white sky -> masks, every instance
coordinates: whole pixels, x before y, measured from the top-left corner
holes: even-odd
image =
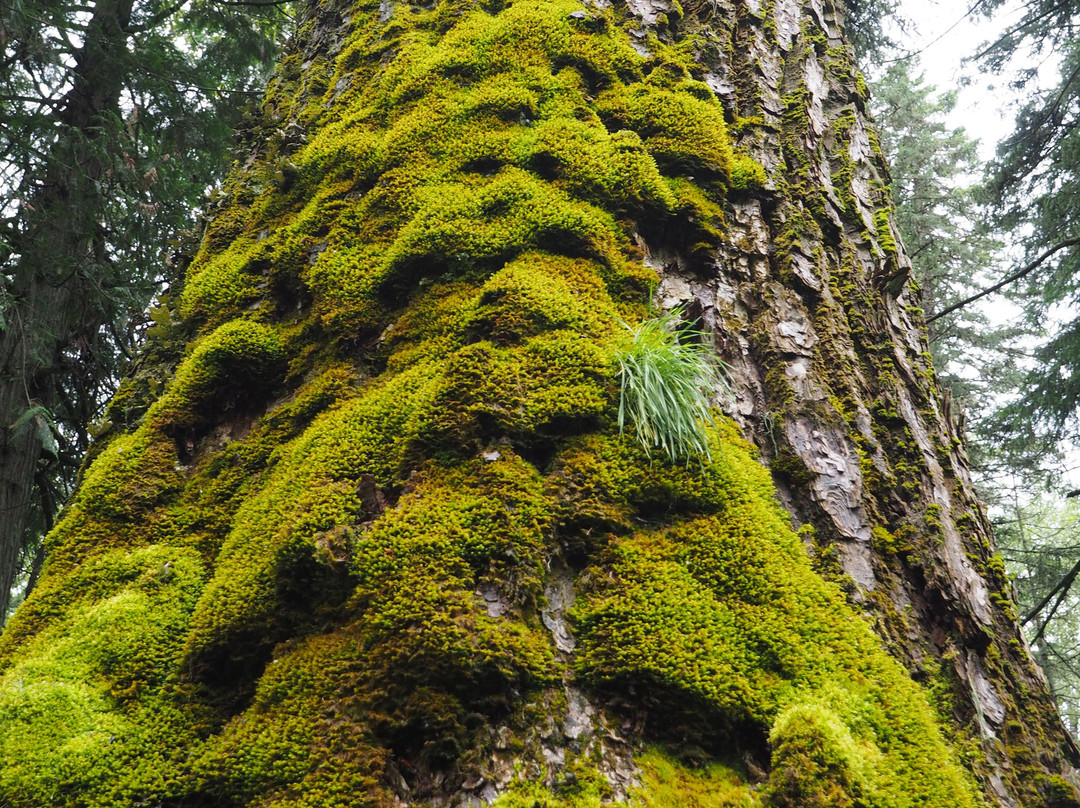
[[[908,50],[919,52],[921,66],[928,82],[943,90],[953,89],[963,84],[951,122],[954,127],[964,127],[970,136],[980,141],[980,154],[985,159],[992,157],[997,142],[1010,132],[1015,110],[1013,106],[1015,97],[1001,77],[980,75],[974,65],[964,63],[964,59],[976,53],[982,43],[992,40],[1012,22],[1017,20],[1022,10],[1022,1],[1010,0],[988,20],[979,12],[967,13],[976,0],[903,0],[902,11],[914,24],[903,39]]]

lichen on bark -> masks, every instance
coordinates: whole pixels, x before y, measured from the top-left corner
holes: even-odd
[[[837,34],[835,10],[804,2],[715,4],[444,1],[425,6],[383,2],[310,5],[180,290],[158,316],[146,363],[113,404],[78,493],[51,535],[42,582],[0,638],[0,797],[12,805],[328,806],[433,803],[520,805],[962,806],[1062,798],[1068,754],[1033,763],[992,742],[1062,744],[1049,712],[1027,713],[1042,693],[1004,612],[984,593],[996,586],[980,514],[960,520],[968,485],[931,389],[932,376],[902,282],[903,264],[849,51]],[[730,366],[740,393],[709,431],[710,454],[689,465],[653,459],[617,429],[617,357],[627,322],[637,322],[657,304],[686,303]],[[833,547],[848,578],[831,582],[792,527],[793,512],[820,556]],[[748,434],[772,462],[785,510]],[[1003,691],[1007,661],[1028,691]],[[977,708],[980,736],[953,722]],[[878,622],[895,659],[860,611]]]

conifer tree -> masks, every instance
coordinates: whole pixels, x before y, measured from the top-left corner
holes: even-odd
[[[1003,554],[1013,574],[1020,608],[1019,616],[1031,643],[1035,657],[1047,677],[1051,692],[1068,727],[1075,737],[1080,733],[1080,648],[1077,643],[1080,600],[1076,580],[1080,575],[1080,525],[1075,501],[1063,501],[1057,496],[1022,490],[1009,507],[1001,507],[1002,517],[994,526]]]
[[[34,577],[42,536],[69,490],[88,443],[88,428],[117,384],[152,295],[167,283],[162,260],[176,250],[181,231],[193,225],[195,205],[220,173],[245,96],[260,82],[285,18],[275,2],[246,7],[208,2],[173,3],[162,0],[99,0],[90,4],[50,0],[36,3],[0,2],[0,259],[5,280],[0,291],[0,624],[6,618],[13,585],[19,575]]]
[[[1017,301],[1024,306],[1031,328],[1041,339],[1018,401],[1003,412],[998,419],[998,442],[1011,448],[1012,462],[1038,468],[1042,457],[1053,453],[1063,440],[1077,442],[1080,395],[1080,320],[1075,317],[1080,284],[1080,208],[1076,202],[1080,185],[1080,45],[1075,34],[1080,23],[1080,5],[1072,1],[1039,0],[1026,5],[1023,17],[979,54],[984,63],[1001,73],[1025,98],[1017,112],[1015,132],[1001,144],[990,174],[986,196],[998,215],[999,226],[1021,238],[1032,265],[1012,288]],[[1056,63],[1056,78],[1046,79],[1047,67]],[[991,2],[986,11],[999,7],[1001,2]]]
[[[962,400],[971,401],[971,386],[997,382],[999,392],[1008,378],[999,355],[1003,342],[1015,336],[1015,331],[992,325],[975,307],[964,307],[941,318],[936,315],[986,285],[998,261],[995,254],[1003,248],[1000,239],[991,233],[979,200],[986,193],[976,181],[983,167],[978,155],[977,144],[964,129],[951,129],[946,121],[956,102],[956,91],[942,93],[924,81],[917,56],[891,63],[872,87],[872,102],[884,151],[889,161],[892,192],[897,210],[897,221],[922,294],[935,363],[949,389]],[[977,390],[983,400],[992,389]]]

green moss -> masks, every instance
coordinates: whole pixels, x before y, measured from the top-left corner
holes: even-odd
[[[712,763],[699,767],[689,767],[675,760],[660,749],[653,749],[636,761],[641,768],[641,785],[632,798],[632,802],[650,808],[759,808],[761,801],[743,773],[719,763]]]
[[[703,99],[692,86],[660,87],[645,83],[611,90],[597,100],[601,116],[611,121],[610,127],[630,129],[640,135],[646,147],[662,167],[679,173],[692,174],[699,172],[716,173],[726,178],[730,176],[732,155],[721,106],[710,93]]]
[[[755,190],[764,188],[768,181],[767,173],[762,165],[748,155],[734,154],[731,164],[731,184],[732,188],[745,191]]]
[[[636,132],[624,128],[608,135],[591,117],[585,121],[563,117],[539,122],[535,128],[535,138],[524,138],[518,147],[525,155],[521,162],[544,175],[552,176],[557,184],[574,196],[615,211],[632,214],[647,211],[669,212],[675,202],[672,193],[663,180],[648,146]]]
[[[830,709],[819,704],[793,706],[779,716],[770,733],[770,743],[773,748],[772,769],[767,788],[767,802],[780,808],[845,808],[870,802],[864,801],[867,788],[863,758],[850,732]]]
[[[507,791],[492,804],[497,808],[600,808],[603,804],[601,786],[595,782],[576,782],[571,785],[558,788],[551,788],[539,783],[516,780]]]
[[[364,677],[363,651],[358,639],[346,632],[333,636],[316,637],[284,648],[262,677],[251,708],[243,718],[232,721],[197,749],[194,759],[186,766],[190,789],[245,804],[260,797],[269,805],[346,806],[377,804],[371,797],[383,772],[386,756],[374,739],[372,727],[360,714],[354,696],[344,695]]]
[[[776,804],[802,805],[799,795],[831,806],[839,793],[868,805],[931,804],[975,805],[964,773],[951,757],[920,691],[885,653],[865,622],[851,620],[842,593],[812,572],[801,544],[772,500],[765,472],[731,436],[703,475],[711,479],[713,512],[656,532],[642,532],[610,542],[594,574],[592,591],[574,608],[579,640],[577,663],[579,674],[603,687],[647,689],[670,712],[691,703],[713,733],[720,727],[773,727],[774,771],[792,769],[771,787]],[[817,704],[827,704],[832,712],[805,731],[783,729],[810,721]],[[842,752],[851,759],[834,772],[828,760]],[[802,769],[799,759],[818,760],[823,772]],[[822,779],[819,797],[809,781]]]
[[[416,282],[416,275],[435,266],[459,276],[499,265],[527,250],[555,248],[610,264],[618,263],[619,230],[607,214],[576,201],[528,172],[509,166],[492,177],[480,181],[435,184],[418,196],[418,212],[400,231],[370,281],[380,291],[388,284]]]
[[[883,207],[876,210],[874,216],[874,220],[879,247],[883,250],[886,255],[895,256],[899,252],[890,222],[890,212],[888,208]]]
[[[284,371],[284,356],[281,340],[272,328],[246,320],[235,320],[220,327],[200,341],[189,356],[182,362],[162,397],[148,412],[147,421],[155,426],[169,430],[191,429],[199,424],[217,420],[221,409],[242,406],[244,399],[258,400],[263,392],[280,384]]]
[[[1076,789],[1061,776],[1042,776],[1040,784],[1042,790],[1045,795],[1045,808],[1065,808],[1076,803]]]
[[[176,764],[174,743],[193,742],[206,711],[197,706],[185,715],[175,679],[187,623],[203,582],[202,563],[190,552],[150,546],[132,553],[110,552],[63,582],[45,581],[37,602],[48,602],[58,619],[17,652],[0,684],[0,747],[3,751],[0,772],[0,791],[17,805],[123,804],[141,789],[159,790],[166,785],[164,771]]]
[[[259,269],[251,260],[248,254],[254,245],[243,238],[232,242],[226,250],[214,254],[210,259],[207,252],[202,253],[187,277],[180,311],[186,316],[197,315],[208,315],[214,312],[234,310],[250,304],[259,297],[260,283]]]
[[[548,331],[567,330],[582,333],[611,336],[618,330],[612,316],[616,310],[601,280],[603,268],[589,262],[531,252],[511,262],[484,283],[475,311],[469,317],[466,327],[470,332],[487,334],[491,340],[499,343],[514,342]]]
[[[314,138],[290,160],[297,178],[287,189],[262,187],[249,203],[247,235],[232,241],[223,253],[212,238],[191,269],[182,309],[186,315],[213,321],[254,300],[266,287],[289,290],[297,277],[315,294],[315,306],[325,324],[342,333],[386,316],[386,301],[418,281],[448,274],[482,277],[526,250],[551,249],[601,260],[613,274],[630,278],[641,270],[625,268],[626,237],[611,215],[687,217],[657,168],[715,178],[715,195],[729,182],[741,188],[756,186],[761,170],[745,157],[733,162],[721,107],[708,88],[679,71],[649,70],[623,33],[598,16],[602,30],[579,30],[571,16],[576,4],[516,4],[496,16],[466,12],[449,30],[417,24],[402,37],[396,57],[374,80],[335,94]],[[347,47],[339,60],[338,84],[356,70],[357,49]],[[280,204],[282,199],[310,199],[296,215]],[[239,177],[229,188],[240,199],[243,186]],[[702,210],[701,222],[721,219],[714,212]],[[695,213],[710,204],[694,201]]]
[[[882,526],[878,525],[872,529],[872,539],[874,550],[879,553],[884,554],[892,554],[897,552],[899,548],[897,537]]]

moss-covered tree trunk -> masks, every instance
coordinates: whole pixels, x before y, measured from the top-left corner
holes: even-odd
[[[937,390],[885,187],[885,173],[837,7],[814,0],[723,0],[683,7],[661,0],[438,1],[432,6],[330,0],[301,10],[301,33],[279,71],[181,289],[157,314],[143,362],[113,403],[78,492],[52,535],[42,581],[0,639],[0,802],[14,806],[300,806],[409,805],[590,806],[622,800],[645,806],[1077,806],[1073,768],[1078,761],[1016,627],[1009,589],[969,483],[961,443]],[[710,451],[673,463],[618,432],[619,358],[631,348],[628,329],[663,308],[695,322],[728,367],[732,391],[715,391],[722,417],[707,430]]]

